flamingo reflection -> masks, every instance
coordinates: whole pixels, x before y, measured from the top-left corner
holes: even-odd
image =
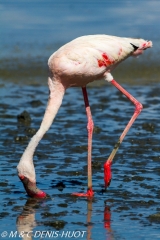
[[[113,232],[111,226],[111,211],[109,206],[105,205],[104,212],[104,228],[107,229],[107,240],[114,240],[114,237]]]
[[[35,218],[35,212],[36,212],[35,208],[39,200],[35,199],[33,199],[29,198],[23,208],[23,210],[21,214],[17,217],[17,229],[23,240],[32,240],[32,235],[33,229],[37,226]]]
[[[42,200],[38,199],[29,198],[23,208],[22,212],[17,218],[17,228],[18,232],[21,236],[23,240],[30,240],[34,239],[33,232],[34,234],[34,228],[38,225],[36,222],[35,215],[39,205],[40,205]],[[94,228],[94,226],[92,223],[92,212],[93,208],[92,204],[93,204],[92,198],[88,198],[87,201],[87,217],[86,221],[87,225],[86,234],[86,238],[87,240],[91,240],[95,238],[92,235],[92,228]],[[109,206],[105,205],[104,212],[104,227],[107,231],[106,232],[106,240],[114,240],[114,237],[113,232],[111,228],[111,211]]]

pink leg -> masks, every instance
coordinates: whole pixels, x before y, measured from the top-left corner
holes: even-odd
[[[111,153],[108,159],[104,165],[104,175],[105,187],[108,187],[110,185],[111,177],[111,164],[116,153],[119,147],[127,133],[134,122],[140,113],[143,107],[141,103],[139,102],[130,94],[122,87],[113,79],[111,82],[116,88],[120,91],[135,105],[135,109],[134,113],[132,117],[125,128],[123,132],[118,140],[119,141],[115,144],[114,148]]]
[[[92,118],[92,116],[89,104],[88,97],[86,89],[86,87],[82,87],[82,90],[84,98],[85,105],[86,111],[88,122],[87,126],[88,134],[88,188],[87,193],[73,193],[73,195],[79,196],[83,196],[92,197],[94,194],[92,188],[92,168],[91,163],[92,159],[92,139],[94,124]]]

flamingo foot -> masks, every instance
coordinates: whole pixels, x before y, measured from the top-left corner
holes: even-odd
[[[19,176],[19,177],[22,182],[27,193],[30,197],[35,198],[45,198],[47,196],[45,192],[42,191],[36,187],[36,183],[31,182],[28,178],[22,175]]]
[[[93,197],[94,193],[92,189],[93,188],[91,188],[87,190],[87,193],[72,193],[72,195],[82,197]]]
[[[107,161],[104,165],[104,176],[105,188],[109,187],[109,186],[111,182],[112,175],[111,170],[111,164],[112,162],[111,161]]]

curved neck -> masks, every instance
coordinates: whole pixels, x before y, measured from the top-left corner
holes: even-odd
[[[25,151],[22,156],[21,161],[33,161],[33,155],[36,148],[43,136],[49,129],[60,107],[62,102],[65,91],[66,90],[64,86],[60,83],[56,81],[52,81],[52,79],[50,78],[48,78],[48,82],[50,93],[47,106],[45,112],[44,116],[39,129],[35,135],[33,136],[28,145]]]

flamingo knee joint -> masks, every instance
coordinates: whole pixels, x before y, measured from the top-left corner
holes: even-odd
[[[135,113],[140,113],[142,111],[143,107],[143,105],[139,102],[138,101],[135,105]]]

